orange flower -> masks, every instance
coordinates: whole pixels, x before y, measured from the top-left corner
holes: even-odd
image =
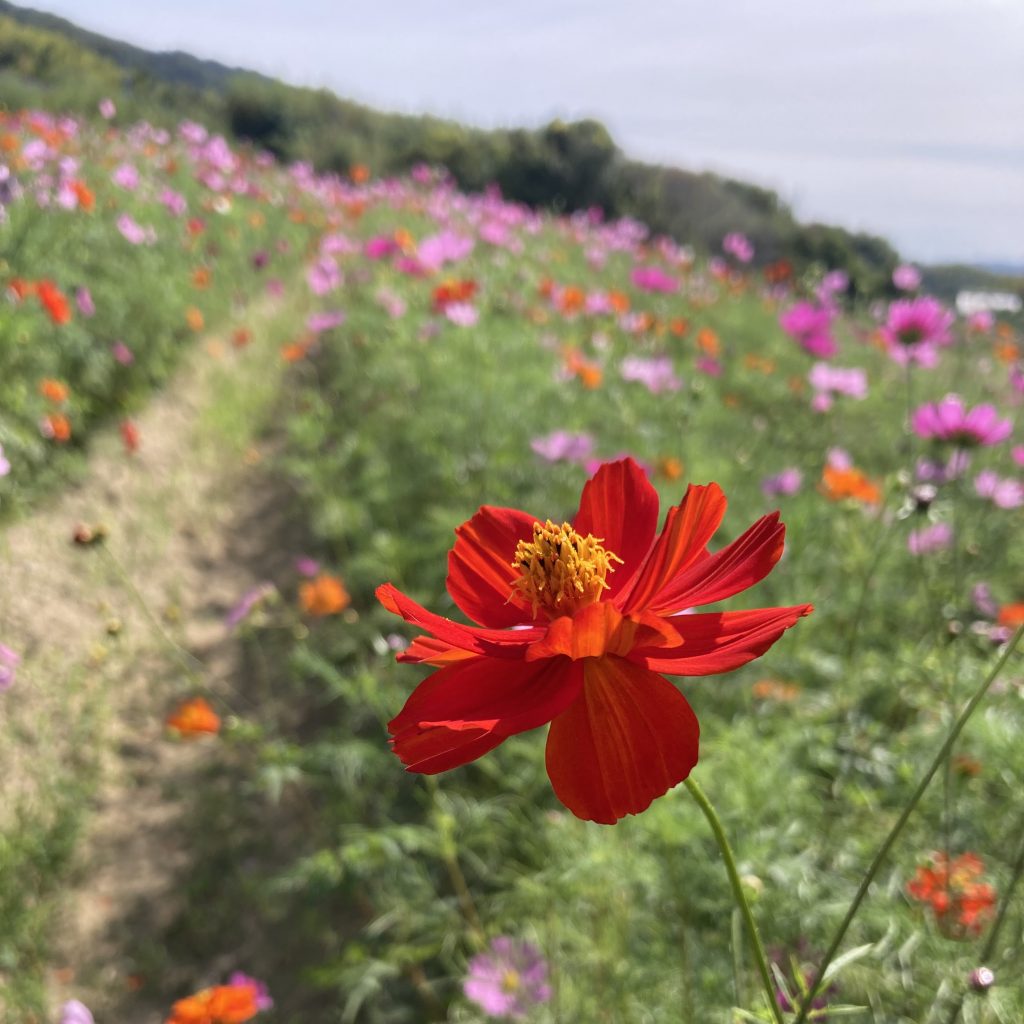
[[[760,680],[753,684],[751,693],[756,699],[765,700],[775,700],[781,702],[789,702],[796,699],[800,693],[800,687],[796,684],[784,682],[769,678]]]
[[[630,299],[628,295],[620,291],[613,290],[608,292],[608,299],[614,311],[621,314],[629,311],[630,307]]]
[[[352,182],[356,184],[364,184],[370,179],[371,173],[368,167],[363,164],[355,164],[350,168],[349,175]]]
[[[39,390],[42,395],[49,400],[55,403],[62,403],[66,401],[69,395],[69,390],[66,384],[57,380],[49,378],[45,378],[40,381]]]
[[[699,348],[706,354],[713,357],[719,356],[721,347],[719,339],[716,333],[711,329],[706,327],[699,330],[696,339]]]
[[[670,330],[672,334],[678,337],[684,336],[689,331],[689,324],[686,319],[677,317],[670,320]]]
[[[205,322],[202,312],[197,307],[191,306],[186,309],[185,317],[189,328],[195,332],[201,331],[203,329]]]
[[[309,350],[309,343],[306,341],[300,341],[287,344],[282,347],[281,352],[282,358],[287,362],[293,363],[305,358]]]
[[[320,617],[339,613],[350,605],[350,597],[341,580],[333,575],[322,574],[314,579],[306,582],[300,587],[300,600],[304,611],[311,616]]]
[[[567,286],[560,291],[557,303],[560,312],[564,315],[571,315],[579,312],[583,309],[586,297],[584,292],[581,288],[574,286]]]
[[[212,275],[208,267],[202,266],[197,268],[193,271],[192,278],[193,286],[199,289],[205,289],[209,287]]]
[[[667,456],[660,459],[658,465],[660,474],[668,480],[675,480],[681,478],[683,471],[683,463],[676,457]]]
[[[995,354],[997,359],[1004,363],[1012,365],[1018,361],[1021,357],[1021,351],[1018,346],[1011,341],[999,341],[995,347]]]
[[[71,321],[71,312],[70,305],[67,299],[51,281],[40,281],[36,288],[37,294],[41,303],[45,308],[51,319],[55,324],[62,325]]]
[[[603,377],[603,371],[600,365],[586,359],[579,350],[574,347],[568,347],[563,354],[565,371],[568,375],[577,377],[585,389],[594,390],[601,385]]]
[[[166,719],[167,726],[176,731],[183,737],[197,737],[204,734],[216,734],[220,732],[221,722],[219,717],[207,701],[202,697],[196,697],[185,701]]]
[[[984,874],[984,866],[980,857],[972,853],[966,853],[950,861],[944,852],[932,855],[931,864],[919,866],[914,878],[907,884],[907,892],[912,898],[930,905],[941,932],[948,937],[957,939],[979,934],[992,917],[996,900],[995,890],[991,885],[978,881]]]
[[[42,431],[45,436],[59,443],[65,443],[69,441],[72,435],[70,422],[66,416],[56,413],[50,413],[43,418]]]
[[[222,985],[201,991],[192,996],[174,1003],[171,1015],[164,1024],[242,1024],[255,1016],[259,1009],[256,990],[251,985]]]
[[[403,253],[410,254],[415,252],[416,246],[415,240],[412,234],[407,230],[403,228],[395,229],[393,238],[396,244]]]
[[[822,491],[829,500],[837,501],[852,499],[867,504],[877,504],[881,499],[881,489],[860,471],[854,468],[841,469],[827,464],[823,471],[822,484]]]
[[[15,300],[19,301],[23,300],[26,296],[34,293],[36,288],[35,284],[20,278],[13,278],[8,285],[8,290]]]
[[[125,420],[120,425],[120,431],[123,443],[126,450],[129,454],[133,454],[138,450],[140,442],[140,434],[137,425],[129,420]]]
[[[449,280],[443,282],[435,288],[432,294],[432,304],[435,312],[442,312],[451,304],[470,301],[476,293],[477,285],[475,281],[467,279],[459,280]]]
[[[95,198],[93,193],[81,180],[73,180],[70,184],[80,206],[83,210],[90,211],[94,209],[95,203]]]
[[[239,327],[232,333],[232,343],[235,348],[242,348],[248,345],[252,339],[252,334],[250,330],[244,327]]]
[[[1019,603],[1014,603],[1002,606],[999,612],[998,619],[998,624],[1005,627],[1016,628],[1024,624],[1024,602]]]

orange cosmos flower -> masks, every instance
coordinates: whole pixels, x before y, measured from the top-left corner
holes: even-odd
[[[193,332],[198,332],[203,329],[205,322],[202,312],[197,307],[191,306],[186,309],[185,317],[188,326]]]
[[[699,348],[707,355],[714,357],[719,356],[721,347],[719,339],[715,331],[709,328],[703,328],[698,331],[696,339]]]
[[[666,479],[672,481],[680,478],[683,473],[683,463],[677,457],[668,456],[660,459],[658,465],[660,474]]]
[[[754,698],[762,700],[775,700],[781,702],[789,702],[795,700],[800,695],[800,687],[792,683],[788,683],[773,679],[762,679],[753,684],[751,691]]]
[[[595,391],[601,384],[603,379],[603,371],[600,365],[585,358],[579,350],[573,347],[568,347],[564,353],[564,365],[566,373],[579,379],[584,388]]]
[[[658,536],[658,495],[638,463],[629,459],[603,465],[585,486],[575,518],[560,525],[514,509],[485,506],[459,528],[448,561],[447,590],[455,604],[477,627],[434,615],[388,583],[376,590],[383,607],[426,632],[397,657],[400,662],[431,664],[439,669],[420,683],[389,727],[392,748],[409,771],[434,775],[474,760],[512,736],[550,723],[545,764],[556,796],[578,817],[607,824],[639,811],[687,777],[698,760],[699,722],[684,696],[660,674],[695,676],[728,672],[761,655],[812,606],[689,614],[693,607],[722,601],[761,581],[782,555],[785,531],[777,512],[764,517],[734,541],[713,554],[706,548],[726,512],[726,499],[718,485],[690,486],[679,505],[670,508]]]
[[[204,289],[208,288],[211,281],[212,274],[208,267],[202,266],[195,269],[192,274],[192,285],[198,289]]]
[[[244,327],[239,327],[232,333],[232,343],[235,348],[243,348],[251,342],[252,338],[252,334],[250,330]]]
[[[684,318],[672,318],[669,325],[671,333],[675,336],[680,337],[684,336],[689,331],[689,322]]]
[[[57,404],[65,402],[69,395],[69,390],[66,384],[60,381],[49,378],[45,378],[40,381],[39,386],[40,394],[49,400]]]
[[[35,288],[40,301],[55,324],[63,325],[71,321],[71,309],[68,300],[51,281],[40,281]]]
[[[176,731],[183,737],[193,738],[206,734],[216,734],[220,732],[221,720],[209,703],[202,697],[197,697],[184,701],[166,720],[167,726]]]
[[[50,413],[45,416],[42,423],[42,431],[45,436],[59,443],[65,443],[69,441],[72,435],[71,424],[67,417],[58,413]]]
[[[980,934],[993,915],[997,894],[992,886],[978,880],[983,877],[984,866],[980,857],[972,853],[966,853],[950,861],[945,853],[933,854],[930,864],[919,866],[914,878],[907,884],[907,892],[913,898],[930,906],[940,929],[947,937],[958,939]]]
[[[630,297],[622,291],[613,290],[608,292],[608,300],[613,310],[617,313],[621,314],[629,311],[631,303]]]
[[[349,175],[352,182],[356,184],[364,184],[369,180],[371,173],[368,167],[363,164],[357,164],[350,167]]]
[[[80,207],[86,211],[90,211],[94,209],[95,203],[95,198],[93,193],[81,180],[73,180],[70,184]]]
[[[293,363],[302,360],[308,353],[310,345],[309,341],[304,340],[296,342],[288,343],[281,348],[281,356],[286,362]]]
[[[133,454],[138,450],[140,443],[140,433],[136,424],[129,420],[125,420],[120,425],[120,431],[123,443],[126,450],[129,454]]]
[[[879,486],[868,478],[860,471],[854,468],[842,469],[827,464],[823,471],[821,488],[826,497],[834,501],[850,499],[867,504],[877,504],[881,499],[881,492]]]
[[[300,599],[303,609],[307,614],[318,617],[339,613],[350,605],[350,597],[341,580],[333,575],[322,574],[314,579],[306,582],[300,587]]]
[[[1012,365],[1018,361],[1021,357],[1021,351],[1017,345],[1011,341],[1001,341],[996,344],[994,351],[997,359],[1004,363]]]
[[[172,1008],[172,1014],[164,1024],[242,1024],[255,1016],[259,1010],[256,990],[251,985],[223,985],[203,990],[190,997],[176,1002]]]
[[[1016,628],[1024,624],[1024,602],[1020,603],[1014,603],[1005,605],[1000,608],[997,621],[1000,626],[1011,628]]]
[[[584,290],[576,286],[568,286],[559,291],[557,303],[559,311],[564,315],[572,315],[581,311],[584,307],[586,296]]]

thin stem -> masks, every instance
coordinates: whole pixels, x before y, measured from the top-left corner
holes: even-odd
[[[725,864],[736,906],[743,918],[746,928],[749,944],[760,974],[766,999],[777,1024],[784,1024],[782,1012],[779,1006],[764,947],[739,875],[734,855],[716,811],[699,785],[691,776],[684,783],[707,819]]]
[[[980,957],[980,964],[987,965],[993,956],[997,947],[999,935],[1012,902],[1015,890],[1024,874],[1024,841],[1022,841],[1012,870],[1010,883],[1003,894],[999,908]],[[963,1006],[966,993],[962,991],[948,1018],[947,1024],[956,1024]]]
[[[943,764],[963,729],[1024,636],[1024,624],[1018,628],[989,674],[962,711],[898,819],[883,842],[861,882],[832,942],[801,1004],[799,1012],[793,1024],[805,1024],[813,1000],[822,986],[827,969],[831,964],[855,916],[883,862],[939,769]]]

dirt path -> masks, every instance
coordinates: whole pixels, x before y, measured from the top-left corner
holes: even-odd
[[[259,340],[241,352],[214,335],[204,340],[172,382],[136,420],[142,443],[136,455],[127,455],[117,434],[97,441],[82,483],[0,537],[0,639],[24,654],[15,688],[5,696],[6,736],[0,751],[6,793],[46,801],[46,790],[99,750],[99,780],[77,856],[76,884],[62,903],[53,999],[82,998],[102,1020],[139,984],[139,921],[157,937],[181,909],[180,878],[188,869],[184,798],[196,780],[216,766],[220,741],[174,742],[162,723],[175,702],[194,693],[197,679],[241,713],[246,699],[236,678],[240,650],[223,619],[239,598],[295,554],[279,537],[288,530],[287,499],[261,468],[272,440],[252,440],[252,431],[272,402],[279,376],[276,334],[288,325],[288,311],[261,306],[247,317]],[[72,543],[74,527],[102,523],[109,533],[105,544],[87,548]],[[156,1006],[130,1020],[117,1013],[118,1024],[146,1024],[164,1019]]]

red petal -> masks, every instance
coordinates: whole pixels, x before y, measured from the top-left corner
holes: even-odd
[[[683,571],[705,555],[707,544],[720,525],[727,506],[726,498],[718,485],[714,483],[705,486],[690,485],[681,503],[669,509],[664,527],[629,591],[619,601],[625,612],[639,609],[660,607],[661,591]]]
[[[629,657],[656,672],[689,676],[716,674],[730,671],[764,654],[799,618],[813,611],[812,605],[796,606],[745,611],[674,616],[668,620],[684,639],[682,645],[675,648],[636,648]]]
[[[631,580],[653,542],[657,527],[659,501],[657,493],[647,476],[634,460],[628,459],[602,465],[584,487],[578,511],[573,523],[574,529],[583,536],[589,534],[601,539],[603,546],[624,561],[607,577],[608,589],[602,595],[604,601],[612,598]]]
[[[503,660],[477,658],[448,665],[432,674],[416,688],[399,714],[388,725],[394,751],[410,770],[421,771],[424,763],[442,765],[428,770],[439,771],[471,761],[509,736],[541,726],[563,712],[579,696],[583,683],[582,665],[559,657],[531,665]]]
[[[512,566],[518,541],[531,539],[535,517],[514,509],[483,506],[471,519],[456,529],[456,544],[449,554],[447,588],[455,603],[470,619],[484,626],[499,628],[530,622],[533,618],[528,602],[510,601],[517,572]]]
[[[750,587],[765,577],[778,561],[784,549],[785,527],[779,520],[779,513],[775,512],[760,519],[737,539],[712,555],[697,561],[684,569],[653,598],[649,609],[660,614],[669,614],[692,607],[713,603],[732,596]]]
[[[444,641],[428,636],[421,636],[414,639],[407,648],[396,655],[396,662],[416,664],[422,663],[440,667],[455,661],[463,660],[479,656],[469,651],[454,647]]]
[[[636,814],[688,776],[698,759],[699,724],[687,701],[671,683],[655,673],[614,656],[586,661],[583,696],[552,722],[547,743],[546,766],[556,795],[577,817],[610,825],[627,814]]]
[[[482,629],[461,624],[430,612],[399,591],[389,582],[377,588],[376,595],[381,604],[389,611],[402,617],[407,621],[427,631],[450,646],[484,656],[507,659],[523,659],[527,645],[543,637],[544,626],[517,630]]]
[[[635,648],[678,647],[682,642],[682,637],[666,619],[648,614],[626,618],[610,602],[599,602],[583,608],[572,617],[565,616],[553,619],[544,638],[531,645],[526,654],[527,662],[560,655],[564,655],[575,660],[586,657],[600,657],[606,654],[627,656]]]

